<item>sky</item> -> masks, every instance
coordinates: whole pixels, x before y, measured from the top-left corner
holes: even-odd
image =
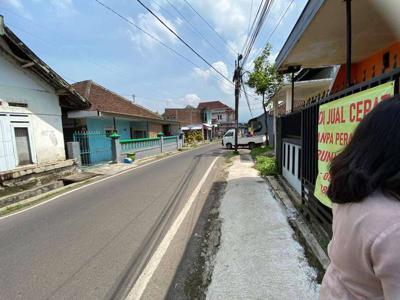
[[[202,101],[220,100],[234,109],[234,86],[214,71],[183,44],[136,0],[100,0],[129,21],[124,20],[102,6],[94,0],[0,0],[0,14],[4,16],[5,24],[44,61],[54,70],[70,83],[90,79],[123,96],[137,103],[159,113],[163,113],[165,108],[195,106]],[[262,0],[140,0],[152,10],[171,28],[217,70],[230,80],[233,76],[235,58],[243,49],[250,25]],[[274,0],[262,29],[249,56],[245,69],[252,70],[252,60],[260,54],[267,41],[272,45],[271,61],[276,57],[287,38],[305,5],[308,0]],[[239,121],[244,122],[263,113],[260,97],[249,97],[250,111],[246,99],[242,95],[239,107]],[[132,23],[150,33],[170,49],[135,28]],[[202,16],[200,17],[191,9],[188,3]],[[279,24],[280,18],[287,9],[286,15]],[[180,57],[176,52],[188,59]],[[247,88],[249,95],[251,90]]]

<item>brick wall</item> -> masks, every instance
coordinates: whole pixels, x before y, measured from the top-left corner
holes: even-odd
[[[172,120],[181,122],[181,126],[186,126],[192,124],[196,124],[203,123],[200,110],[189,108],[179,109],[173,108],[165,109],[164,118],[167,120]]]
[[[158,136],[156,135],[160,132],[162,132],[162,124],[154,123],[149,123],[149,130],[148,134],[149,138],[153,138]]]

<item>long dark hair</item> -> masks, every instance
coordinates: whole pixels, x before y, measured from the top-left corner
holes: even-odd
[[[370,113],[365,116],[356,129],[352,139],[345,149],[337,156],[332,160],[330,168],[331,181],[327,193],[332,202],[337,203],[359,202],[376,191],[380,191],[386,194],[394,196],[400,200],[400,96],[395,96],[378,104]]]

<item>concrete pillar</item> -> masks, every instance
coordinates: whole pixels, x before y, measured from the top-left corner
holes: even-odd
[[[274,151],[276,154],[277,144],[277,136],[276,132],[277,126],[278,106],[278,99],[274,99],[273,102],[273,129],[274,147]]]
[[[78,165],[81,166],[82,164],[81,159],[81,155],[79,142],[67,142],[67,155],[68,159],[75,159]]]
[[[119,135],[115,134],[114,134],[112,135],[111,135],[112,153],[112,163],[117,163],[121,162],[122,156],[121,145],[119,139]]]
[[[292,97],[292,91],[291,89],[287,89],[286,92],[286,112],[288,113],[292,112],[292,107],[293,109],[292,104],[293,104]]]
[[[163,152],[164,137],[162,136],[160,136],[160,150],[162,154]]]

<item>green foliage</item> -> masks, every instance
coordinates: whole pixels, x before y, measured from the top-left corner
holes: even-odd
[[[257,155],[256,160],[255,168],[259,171],[261,176],[266,176],[275,175],[277,174],[277,170],[276,159],[273,157],[262,156],[258,156]]]
[[[274,95],[281,86],[283,81],[283,76],[278,73],[275,65],[270,63],[269,59],[271,54],[271,45],[267,44],[263,51],[261,55],[254,60],[254,70],[250,73],[248,81],[246,83],[249,87],[254,88],[256,93],[263,96],[263,101],[264,99],[267,101]],[[263,105],[265,106],[266,102],[264,101]]]
[[[257,147],[251,150],[250,154],[254,160],[257,156],[261,155],[265,155],[267,152],[272,150],[272,147],[268,146],[263,146],[261,147]]]
[[[201,130],[197,130],[195,131],[186,131],[185,134],[185,142],[188,144],[193,144],[197,142],[202,141],[203,139],[202,131]]]

